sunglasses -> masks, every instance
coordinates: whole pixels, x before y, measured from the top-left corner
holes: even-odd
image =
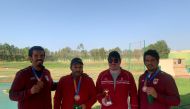
[[[119,59],[109,59],[108,62],[111,63],[118,63],[119,61]]]

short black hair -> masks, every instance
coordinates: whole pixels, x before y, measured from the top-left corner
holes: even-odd
[[[144,58],[143,56],[145,62],[145,58],[148,54],[149,55],[153,57],[158,61],[159,61],[160,57],[158,52],[156,50],[152,49],[148,49],[145,53],[144,51]]]
[[[73,64],[82,64],[83,65],[82,59],[77,57],[76,57],[72,59],[70,65],[71,68]]]
[[[45,51],[43,47],[39,46],[34,46],[29,49],[28,56],[32,57],[33,51],[35,50],[39,51],[43,51],[45,56]]]
[[[110,58],[115,58],[120,60],[121,62],[121,58],[119,52],[115,51],[111,51],[108,56],[108,61],[112,59]]]

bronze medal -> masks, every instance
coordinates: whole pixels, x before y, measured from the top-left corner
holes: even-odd
[[[75,95],[74,98],[76,101],[80,100],[80,96],[79,95]]]
[[[143,86],[142,89],[143,92],[146,92],[147,90],[147,86]]]

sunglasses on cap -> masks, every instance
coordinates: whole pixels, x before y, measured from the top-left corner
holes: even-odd
[[[112,63],[118,63],[119,61],[119,59],[115,58],[113,59],[109,59],[108,62],[110,63],[114,62]]]

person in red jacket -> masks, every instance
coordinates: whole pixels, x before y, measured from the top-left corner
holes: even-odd
[[[92,79],[87,74],[83,73],[83,63],[81,59],[79,58],[73,58],[71,62],[70,67],[71,71],[72,71],[70,75],[67,75],[60,78],[57,89],[55,93],[54,100],[54,109],[91,109],[92,105],[96,102],[96,91],[94,83]]]
[[[172,77],[172,76],[160,70],[158,66],[159,62],[159,55],[157,51],[155,50],[150,50],[152,49],[148,50],[144,53],[144,63],[147,68],[147,69],[139,78],[139,84],[138,91],[139,97],[140,109],[170,109],[171,106],[176,106],[180,104],[180,98],[179,94],[175,81]]]
[[[130,103],[131,109],[138,109],[138,101],[137,90],[136,86],[135,81],[132,74],[128,71],[125,70],[120,67],[121,61],[120,55],[117,51],[113,51],[109,53],[108,59],[109,69],[106,70],[101,72],[98,77],[96,84],[97,92],[97,97],[102,109],[128,109],[129,105],[128,104],[128,98],[130,98]]]
[[[9,96],[11,100],[18,101],[18,109],[52,109],[51,96],[51,90],[55,90],[56,88],[56,84],[54,84],[49,71],[43,66],[44,59],[45,57],[45,53],[44,49],[40,46],[33,46],[33,47],[29,49],[29,58],[32,64],[32,65],[17,72],[11,87],[9,92]]]

